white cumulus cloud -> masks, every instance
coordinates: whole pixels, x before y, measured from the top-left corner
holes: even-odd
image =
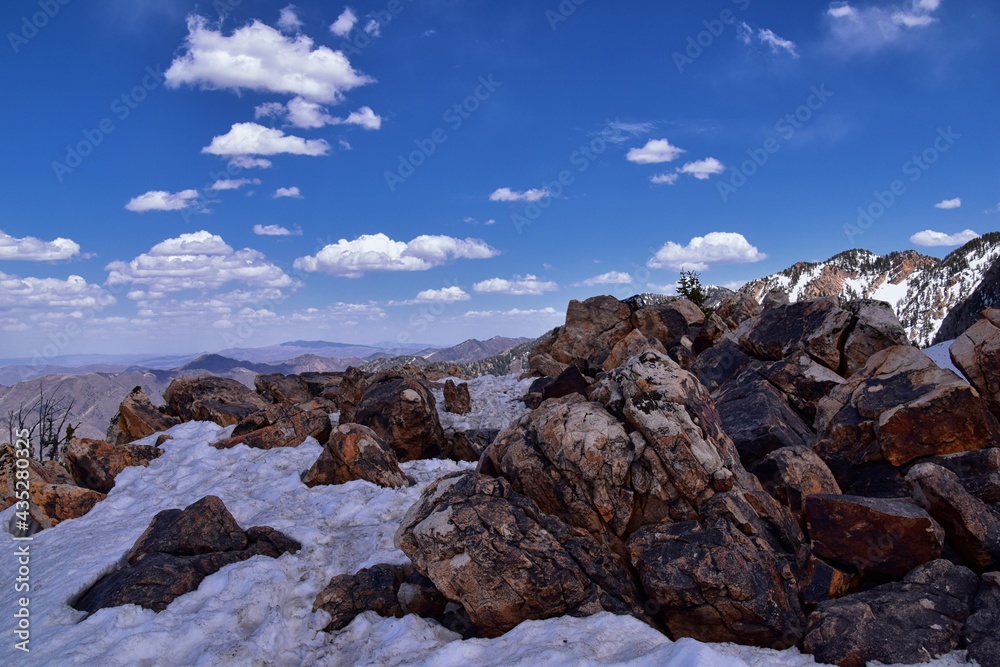
[[[418,293],[415,300],[418,303],[453,303],[470,300],[471,296],[459,287],[454,286],[438,289],[432,289],[424,290]]]
[[[314,129],[329,125],[357,125],[370,130],[377,130],[381,128],[382,118],[369,107],[365,106],[343,118],[331,116],[323,105],[296,96],[285,105],[275,102],[264,103],[255,107],[255,118],[271,117],[284,118],[291,125],[298,128]]]
[[[684,164],[678,171],[681,173],[689,174],[700,180],[705,180],[709,178],[713,175],[717,175],[725,172],[725,167],[717,158],[710,157],[705,159]]]
[[[344,37],[348,35],[357,23],[357,15],[350,7],[346,7],[333,24],[330,25],[330,31],[337,36]]]
[[[531,189],[522,192],[513,190],[510,188],[505,187],[495,190],[489,197],[490,201],[499,202],[536,202],[552,195],[547,189]]]
[[[13,312],[23,312],[37,309],[44,311],[56,309],[63,311],[80,311],[90,309],[99,309],[115,304],[116,300],[112,295],[97,285],[88,284],[82,276],[70,275],[67,279],[49,278],[21,277],[0,272],[0,308]]]
[[[173,211],[182,210],[196,205],[200,195],[196,189],[188,189],[175,193],[160,190],[147,192],[131,199],[125,206],[127,210],[140,213],[151,211]]]
[[[297,186],[278,188],[272,196],[274,198],[302,198],[300,190]]]
[[[609,285],[632,284],[633,280],[632,276],[626,272],[612,271],[583,280],[579,285],[586,286]]]
[[[280,130],[265,127],[256,123],[245,122],[233,124],[228,133],[214,137],[209,146],[203,148],[202,153],[224,156],[245,155],[273,155],[285,153],[298,155],[317,156],[326,155],[331,148],[325,140],[309,140],[293,135],[287,135]]]
[[[107,285],[146,285],[144,297],[151,298],[186,289],[205,290],[216,289],[229,282],[238,282],[254,288],[285,288],[294,286],[295,282],[278,267],[267,261],[263,254],[252,249],[235,250],[220,237],[203,230],[165,240],[128,262],[116,261],[107,265]]]
[[[672,161],[682,154],[687,151],[672,145],[667,139],[658,139],[648,141],[642,148],[633,148],[627,153],[626,158],[629,161],[638,164],[658,164]]]
[[[702,237],[695,237],[685,246],[672,242],[667,242],[647,263],[648,267],[654,269],[664,269],[704,271],[714,264],[736,263],[751,263],[761,261],[767,257],[756,247],[750,244],[742,234],[727,232],[711,232]]]
[[[943,209],[947,210],[954,209],[961,207],[962,202],[961,198],[954,198],[952,199],[947,199],[935,204],[935,207],[939,209]]]
[[[948,234],[932,230],[925,230],[917,233],[911,236],[910,240],[913,244],[927,247],[950,246],[956,246],[963,245],[979,237],[979,234],[969,228],[965,230],[954,234]]]
[[[472,288],[476,293],[494,293],[518,296],[527,295],[537,295],[558,290],[558,284],[552,281],[544,281],[539,279],[534,275],[529,274],[524,276],[514,276],[513,279],[493,278],[475,283]]]
[[[218,179],[210,188],[211,190],[216,191],[236,190],[241,188],[246,185],[258,185],[262,182],[257,178],[251,179],[241,178],[243,179]]]
[[[357,278],[369,272],[382,271],[424,271],[456,259],[483,259],[496,256],[498,251],[479,239],[459,239],[447,236],[421,235],[408,242],[395,241],[382,233],[360,236],[353,240],[340,239],[337,243],[327,245],[314,255],[301,257],[294,261],[295,268],[309,272],[321,272],[351,278]]]
[[[300,31],[304,24],[297,15],[297,8],[291,4],[280,10],[278,26],[283,32],[296,32]]]
[[[314,47],[314,42],[305,35],[288,36],[258,20],[237,29],[229,37],[209,27],[208,20],[200,15],[188,18],[188,32],[183,53],[174,60],[165,74],[167,86],[176,88],[184,84],[197,85],[209,89],[249,90],[294,95],[318,102],[333,103],[342,99],[345,92],[373,81],[354,69],[344,54],[324,46]]]
[[[51,241],[45,241],[29,236],[21,238],[14,237],[0,230],[0,260],[54,261],[72,258],[80,253],[80,245],[68,238],[59,237]]]
[[[287,228],[276,224],[268,225],[255,224],[252,229],[252,230],[255,235],[267,236],[298,236],[302,235],[302,230],[297,227],[293,230]]]

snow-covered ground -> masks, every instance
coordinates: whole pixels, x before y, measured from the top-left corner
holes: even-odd
[[[496,640],[465,640],[435,623],[414,616],[387,620],[367,612],[339,633],[324,633],[328,615],[312,611],[313,600],[331,577],[380,563],[405,563],[405,556],[393,546],[393,535],[405,512],[426,485],[443,474],[472,466],[448,461],[418,461],[401,465],[418,483],[407,489],[385,489],[360,481],[334,486],[305,487],[298,476],[318,458],[322,447],[311,438],[295,449],[254,450],[243,446],[218,450],[209,445],[232,430],[197,421],[172,428],[162,456],[145,468],[129,468],[119,475],[113,491],[87,515],[38,533],[30,544],[31,653],[14,650],[12,612],[16,609],[14,541],[9,540],[3,549],[6,584],[0,587],[0,614],[4,619],[6,640],[0,646],[0,664],[73,666],[246,665],[514,666],[647,665],[678,667],[776,665],[780,667],[804,667],[816,663],[793,649],[779,652],[729,645],[709,645],[690,640],[674,642],[634,619],[605,613],[584,619],[560,618],[525,623]],[[220,497],[243,528],[268,524],[303,543],[300,552],[273,559],[260,556],[229,566],[206,578],[198,589],[177,599],[160,614],[131,605],[102,610],[87,618],[67,604],[103,574],[115,568],[158,510],[185,507],[209,493]],[[521,390],[513,378],[495,380],[512,395]],[[483,411],[514,409],[500,400],[486,403]],[[961,665],[961,652],[936,663],[942,666]],[[8,525],[13,509],[0,513],[1,525]],[[488,388],[493,381],[482,380],[477,385]]]
[[[442,425],[446,429],[464,430],[481,429],[502,429],[529,411],[519,399],[525,395],[533,381],[531,378],[519,381],[516,375],[505,376],[483,376],[468,381],[472,411],[469,415],[457,415],[444,411],[443,389],[433,389]],[[458,384],[467,381],[456,378],[451,378]],[[448,378],[444,378],[439,382],[444,383]]]

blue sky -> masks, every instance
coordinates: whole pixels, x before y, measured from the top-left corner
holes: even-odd
[[[710,3],[665,2],[392,0],[343,3],[216,0],[38,0],[3,3],[0,79],[7,92],[0,231],[0,333],[4,357],[96,352],[189,352],[303,339],[454,343],[473,336],[538,335],[559,323],[570,298],[671,290],[682,267],[700,270],[703,282],[733,286],[804,260],[820,260],[854,246],[883,253],[912,247],[939,257],[977,233],[995,230],[1000,199],[997,6],[985,0],[906,0],[902,3],[721,1]]]

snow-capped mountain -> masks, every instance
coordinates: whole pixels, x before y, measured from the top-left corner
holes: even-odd
[[[821,296],[837,296],[845,299],[868,298],[886,301],[892,305],[911,339],[922,347],[941,341],[939,334],[953,337],[951,329],[963,329],[962,324],[971,316],[973,322],[983,308],[1000,304],[1000,270],[991,271],[1000,256],[1000,232],[992,232],[973,240],[940,260],[911,250],[880,255],[861,249],[845,251],[823,262],[815,263],[799,262],[783,271],[749,283],[740,289],[761,301],[771,289],[782,289],[793,301]]]

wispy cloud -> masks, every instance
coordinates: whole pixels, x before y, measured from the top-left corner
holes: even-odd
[[[255,224],[252,229],[254,235],[267,236],[301,236],[303,231],[298,226],[291,230],[285,227],[276,224],[270,225],[265,225]]]
[[[962,203],[961,198],[953,198],[944,200],[935,204],[935,208],[947,210],[956,209],[961,207]]]
[[[476,293],[489,293],[510,295],[514,296],[537,295],[558,290],[558,284],[552,281],[539,280],[535,275],[528,274],[524,276],[515,276],[511,279],[493,278],[475,283],[472,288]]]
[[[552,196],[546,188],[538,189],[531,189],[522,192],[511,190],[513,189],[505,187],[495,190],[489,197],[490,201],[499,202],[536,202],[544,198]]]

